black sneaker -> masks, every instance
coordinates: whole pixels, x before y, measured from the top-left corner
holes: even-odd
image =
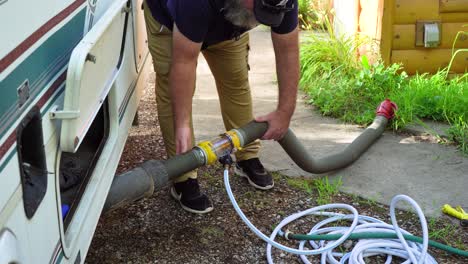
[[[190,178],[183,182],[175,183],[171,189],[171,193],[172,197],[179,201],[182,208],[188,212],[200,214],[207,213],[213,210],[212,204],[208,197],[204,194],[200,193],[200,189],[199,187],[198,180]]]
[[[262,164],[260,162],[258,158],[253,158],[251,159],[237,162],[234,170],[237,175],[247,178],[248,182],[257,189],[266,190],[273,188],[274,184],[273,179],[270,173],[266,171]]]

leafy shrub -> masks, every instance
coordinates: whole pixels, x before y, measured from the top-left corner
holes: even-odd
[[[458,143],[464,152],[468,153],[468,73],[451,79],[447,79],[447,70],[441,70],[434,75],[420,74],[409,77],[397,63],[387,67],[379,60],[371,65],[365,55],[359,60],[356,52],[362,44],[369,44],[369,41],[356,36],[350,37],[337,37],[330,29],[327,36],[313,36],[308,39],[301,48],[301,79],[300,84],[310,97],[310,101],[325,115],[336,117],[348,122],[352,122],[365,125],[371,123],[375,116],[375,110],[379,103],[388,97],[400,107],[392,124],[394,129],[400,129],[411,123],[420,122],[425,119],[448,122],[451,126],[449,133],[454,141]]]
[[[324,21],[326,16],[330,13],[330,0],[298,0],[298,9],[299,27],[304,30],[321,29],[325,27]]]

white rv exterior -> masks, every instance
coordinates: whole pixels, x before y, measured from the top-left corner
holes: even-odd
[[[0,263],[83,263],[92,239],[103,206],[114,175],[148,75],[151,62],[146,43],[146,34],[141,0],[0,0]]]

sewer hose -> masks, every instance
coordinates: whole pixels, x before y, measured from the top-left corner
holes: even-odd
[[[137,167],[114,177],[103,211],[109,211],[145,197],[151,196],[154,192],[163,188],[172,180],[185,173],[205,165],[212,164],[225,155],[240,150],[244,146],[262,137],[268,129],[268,124],[264,122],[257,122],[253,121],[241,127],[227,132],[213,140],[201,142],[191,150],[187,152],[162,161],[158,160],[149,160]],[[321,173],[341,169],[353,163],[363,153],[381,136],[389,120],[393,118],[397,106],[387,98],[379,106],[376,111],[376,116],[372,124],[365,129],[356,139],[344,149],[334,154],[317,159],[312,157],[303,146],[290,128],[286,134],[278,143],[299,167],[305,171],[312,173]]]

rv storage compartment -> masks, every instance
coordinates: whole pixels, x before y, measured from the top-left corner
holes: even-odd
[[[59,180],[62,206],[67,206],[70,208],[68,212],[64,217],[64,226],[66,230],[78,205],[92,173],[107,139],[109,131],[109,123],[108,118],[107,103],[104,103],[100,109],[89,130],[84,138],[82,143],[75,153],[62,152],[60,160],[60,165]]]

